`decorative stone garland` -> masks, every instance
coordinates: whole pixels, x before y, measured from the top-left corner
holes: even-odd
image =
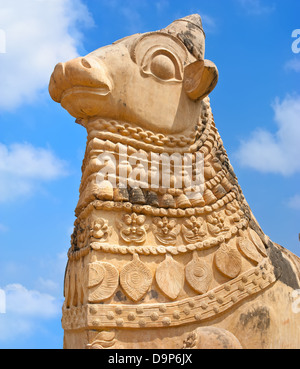
[[[183,254],[197,250],[199,251],[208,249],[219,246],[225,242],[227,242],[239,234],[239,230],[247,229],[249,223],[246,219],[242,219],[239,223],[232,227],[231,230],[224,235],[221,235],[215,238],[208,239],[202,242],[198,242],[193,244],[182,245],[178,246],[165,246],[161,245],[157,246],[130,246],[112,245],[105,243],[97,242],[93,242],[89,245],[79,250],[73,251],[75,250],[70,249],[68,253],[69,260],[78,260],[89,253],[90,250],[100,251],[109,253],[114,254],[121,254],[158,255],[162,255],[169,254],[174,255]]]
[[[112,144],[116,144],[120,142],[125,145],[130,146],[136,149],[142,149],[149,152],[168,153],[172,153],[175,151],[180,153],[187,152],[196,152],[205,146],[204,153],[206,154],[210,152],[217,138],[220,139],[217,129],[215,127],[213,116],[210,107],[204,104],[204,110],[197,125],[196,130],[188,136],[183,135],[171,136],[167,136],[163,134],[156,134],[151,131],[146,131],[139,127],[133,127],[130,123],[112,120],[97,119],[88,123],[88,140],[86,153],[98,148],[97,140],[109,140]],[[201,133],[200,128],[205,128]]]
[[[237,198],[237,194],[233,191],[229,193],[212,205],[201,207],[190,208],[184,209],[168,208],[156,208],[149,205],[135,205],[129,202],[119,202],[109,201],[95,200],[91,202],[80,212],[76,212],[76,216],[79,218],[76,221],[77,223],[84,219],[94,210],[118,211],[133,212],[146,215],[158,217],[163,217],[165,216],[170,217],[179,218],[208,214],[219,209],[235,200]]]
[[[194,143],[197,131],[192,132],[189,136],[182,135],[176,136],[167,136],[163,134],[155,134],[154,132],[147,130],[146,131],[139,127],[135,127],[128,123],[117,121],[109,121],[101,119],[89,123],[89,137],[101,137],[101,132],[107,133],[111,133],[115,136],[117,134],[123,137],[131,138],[136,140],[141,141],[147,144],[152,144],[163,147],[167,146],[173,148],[178,146],[183,147],[188,146]]]
[[[77,330],[85,328],[91,329],[128,328],[134,329],[178,327],[194,323],[204,322],[209,319],[215,318],[219,315],[227,311],[239,302],[264,290],[277,281],[278,270],[276,274],[274,267],[269,260],[264,260],[260,265],[247,271],[236,278],[212,290],[205,294],[179,301],[170,303],[163,303],[134,305],[92,304],[79,307],[63,308],[63,313],[62,325],[65,330]]]

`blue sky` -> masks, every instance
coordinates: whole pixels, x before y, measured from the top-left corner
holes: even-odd
[[[300,28],[300,4],[298,0],[184,0],[130,0],[126,1],[112,0],[0,0],[0,77],[0,288],[6,293],[6,314],[0,314],[0,348],[62,348],[63,332],[60,326],[64,270],[74,221],[74,211],[78,198],[78,191],[81,175],[81,165],[85,149],[86,132],[61,107],[50,99],[47,90],[48,81],[56,63],[87,53],[130,34],[161,29],[176,19],[194,13],[202,15],[204,27],[207,35],[206,56],[218,66],[220,77],[218,85],[211,95],[211,103],[216,123],[247,200],[264,231],[273,240],[300,256],[298,236],[300,229],[300,100],[300,53],[293,53],[292,44],[297,41],[292,36],[293,31]]]

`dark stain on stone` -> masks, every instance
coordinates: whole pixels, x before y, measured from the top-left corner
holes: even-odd
[[[115,300],[118,301],[126,301],[127,299],[125,295],[120,291],[117,291],[117,292],[115,296]]]
[[[295,290],[299,289],[299,285],[296,274],[295,274],[290,263],[284,256],[281,250],[277,247],[270,241],[268,244],[268,251],[269,257],[272,263],[275,268],[275,274],[276,278],[280,280],[283,283]]]
[[[266,307],[259,307],[245,314],[241,314],[240,317],[240,322],[243,327],[244,328],[248,328],[255,331],[259,331],[263,332],[270,328],[270,316],[269,309]]]
[[[158,294],[155,290],[151,290],[149,293],[151,299],[157,299],[158,298]]]

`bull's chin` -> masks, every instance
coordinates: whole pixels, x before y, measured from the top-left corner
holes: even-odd
[[[101,104],[98,103],[109,94],[110,90],[107,88],[81,88],[77,87],[71,89],[64,92],[61,99],[61,103],[62,107],[66,109],[73,117],[77,118],[86,119],[90,117],[98,116],[101,112]]]

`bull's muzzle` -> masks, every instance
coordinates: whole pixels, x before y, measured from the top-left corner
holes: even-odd
[[[105,96],[111,92],[112,88],[112,84],[110,80],[106,69],[99,59],[88,56],[83,58],[81,57],[71,60],[65,63],[61,63],[57,64],[51,77],[49,88],[49,93],[53,100],[59,103],[62,103],[64,98],[71,96],[69,95],[84,94],[95,94]]]

